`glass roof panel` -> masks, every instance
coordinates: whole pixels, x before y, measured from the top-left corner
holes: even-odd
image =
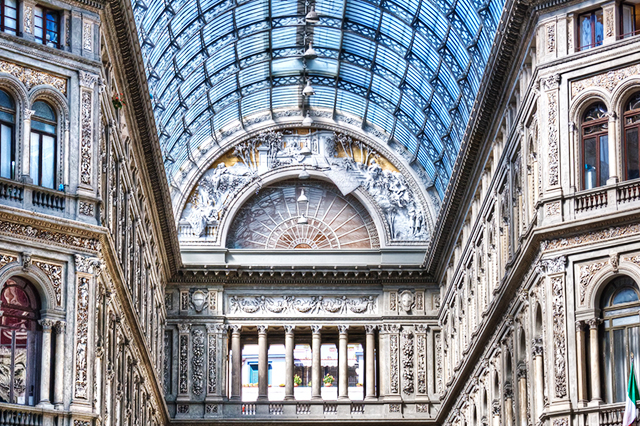
[[[319,108],[364,119],[362,129],[374,127],[377,137],[394,139],[408,150],[434,180],[438,193],[444,193],[491,49],[505,0],[308,0],[246,0],[240,4],[235,0],[145,0],[132,0],[162,148],[172,156],[165,164],[169,178],[186,166],[188,150],[194,146],[211,143],[211,136],[220,141],[242,129],[241,121],[253,116],[266,115],[277,121],[274,111],[287,110],[287,116],[302,116],[300,109]],[[321,18],[317,25],[305,24],[305,16],[312,4]],[[301,57],[311,40],[319,57],[311,60]],[[308,78],[317,93],[307,100],[301,93]]]

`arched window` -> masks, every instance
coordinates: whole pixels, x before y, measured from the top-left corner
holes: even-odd
[[[600,186],[605,185],[609,175],[608,140],[608,122],[607,109],[603,102],[599,102],[589,107],[583,116],[581,130],[582,128],[582,150],[584,171],[583,180],[583,189],[589,189]]]
[[[35,101],[32,107],[35,112],[32,118],[31,124],[30,163],[30,176],[33,180],[34,184],[49,188],[55,188],[56,152],[56,116],[54,110],[46,103],[42,101]]]
[[[636,357],[640,355],[640,322],[639,318],[640,306],[638,287],[634,280],[628,277],[618,277],[608,285],[602,297],[603,319],[603,355],[605,384],[605,398],[608,403],[625,401],[629,367],[629,357],[632,352]]]
[[[38,379],[37,354],[41,352],[40,347],[40,335],[38,322],[40,305],[38,295],[29,281],[19,277],[14,277],[7,280],[0,295],[2,314],[0,318],[0,402],[33,405],[38,401],[36,384]]]
[[[626,167],[625,168],[625,176],[626,180],[640,178],[640,161],[639,138],[638,140],[640,125],[640,92],[636,92],[631,98],[627,104],[624,116],[624,129],[625,133],[624,142],[624,154]]]
[[[0,177],[11,179],[15,178],[15,155],[14,144],[15,112],[15,104],[12,98],[4,91],[0,90]]]

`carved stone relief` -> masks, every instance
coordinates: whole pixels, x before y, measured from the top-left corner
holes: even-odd
[[[419,332],[420,330],[416,329],[416,348],[417,370],[417,394],[427,394],[427,372],[426,361],[427,355],[426,348],[427,344],[426,339],[426,334]]]
[[[217,390],[217,334],[219,330],[218,325],[211,325],[211,324],[207,326],[208,334],[208,385],[207,392],[210,394],[215,394]]]
[[[556,48],[556,27],[555,23],[550,23],[552,24],[547,24],[545,28],[546,30],[546,43],[547,53],[554,53]]]
[[[17,256],[12,255],[8,254],[0,253],[0,269],[10,263],[17,262],[18,260]]]
[[[561,211],[561,205],[560,201],[555,201],[557,202],[550,202],[545,204],[545,215],[548,216],[555,216],[560,215]]]
[[[634,235],[640,233],[640,224],[631,224],[629,225],[613,227],[598,231],[590,232],[567,238],[561,238],[543,241],[541,244],[542,251],[548,251],[560,249],[564,249],[586,244],[595,243],[601,241]]]
[[[192,391],[194,395],[202,395],[204,388],[204,351],[205,339],[203,330],[199,329],[193,330],[192,353]]]
[[[62,266],[45,262],[38,261],[34,261],[33,264],[42,270],[47,276],[51,282],[57,306],[61,306],[62,300]]]
[[[339,297],[315,296],[286,296],[280,297],[258,296],[232,296],[228,298],[229,314],[235,314],[239,313],[259,315],[282,314],[305,314],[309,315],[328,314],[351,314],[368,315],[377,313],[377,296],[345,296]]]
[[[39,229],[33,226],[14,223],[0,220],[0,232],[12,237],[24,237],[35,240],[45,241],[52,244],[56,244],[65,246],[93,251],[98,251],[100,246],[99,241],[95,239],[75,236],[47,230]]]
[[[406,313],[410,313],[415,307],[415,300],[414,293],[410,290],[403,290],[399,295],[399,305],[402,311]]]
[[[189,334],[190,324],[179,324],[179,387],[178,385],[179,394],[184,395],[188,394],[188,367],[189,345]]]
[[[93,146],[93,93],[88,90],[81,90],[81,163],[80,165],[81,183],[90,186],[92,182],[92,168]]]
[[[572,82],[571,85],[571,97],[573,99],[582,92],[592,87],[597,87],[602,88],[611,93],[617,85],[627,78],[632,76],[636,76],[640,74],[640,65],[633,65],[628,67],[610,71],[590,77]]]
[[[580,266],[579,281],[580,288],[580,292],[579,297],[580,305],[585,305],[587,293],[592,279],[595,274],[608,264],[607,260],[602,262],[596,262]],[[589,295],[591,292],[589,290]]]
[[[86,216],[90,216],[90,217],[95,215],[95,206],[93,203],[89,203],[84,201],[80,201],[79,204],[79,214]]]
[[[548,102],[548,133],[549,131],[548,140],[548,173],[549,171],[548,183],[550,186],[554,186],[558,184],[559,176],[559,150],[558,145],[557,100],[557,93],[553,91],[548,93],[547,92]]]
[[[21,66],[8,62],[0,60],[0,72],[8,73],[19,79],[26,87],[28,91],[35,86],[44,84],[52,86],[60,91],[63,95],[67,95],[67,81],[65,78],[54,76],[50,74],[35,70],[31,68]],[[25,21],[27,14],[25,11]],[[28,16],[32,16],[30,12]],[[29,6],[27,9],[31,9]]]
[[[564,293],[564,281],[562,277],[556,276],[551,278],[552,303],[553,315],[553,322],[554,354],[555,393],[556,398],[564,398],[567,394],[566,371],[566,341],[565,334],[566,324]]]
[[[390,350],[389,354],[390,358],[390,392],[393,394],[397,394],[400,392],[399,387],[399,337],[397,327],[394,329],[387,329],[390,331],[389,340],[389,346]]]
[[[414,383],[414,333],[409,330],[404,330],[402,334],[402,385],[403,393],[407,395],[413,394],[415,390]]]
[[[435,361],[435,373],[436,377],[435,386],[436,387],[435,391],[440,394],[444,391],[443,380],[443,371],[442,342],[441,333],[439,332],[434,334]]]
[[[76,367],[74,392],[75,398],[88,400],[88,348],[89,326],[89,292],[90,278],[82,276],[78,278],[77,285],[76,310],[76,332],[75,359]]]
[[[82,31],[83,49],[87,51],[93,51],[93,23],[89,21],[85,21],[83,24]]]

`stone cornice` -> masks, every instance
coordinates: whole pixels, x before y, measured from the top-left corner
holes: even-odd
[[[476,99],[458,157],[448,185],[428,250],[423,265],[430,275],[435,276],[442,265],[443,256],[457,231],[460,216],[464,217],[465,200],[474,188],[474,177],[479,165],[478,159],[484,159],[489,133],[494,122],[495,115],[503,101],[510,76],[519,52],[522,39],[522,29],[530,24],[534,18],[530,16],[530,4],[524,1],[512,0],[505,5],[505,17],[496,35],[488,64],[480,86],[482,88]]]
[[[136,31],[131,3],[127,0],[109,0],[108,5],[110,10],[109,17],[115,29],[115,41],[118,53],[117,57],[121,62],[122,69],[130,101],[128,111],[132,114],[133,124],[138,134],[141,147],[140,152],[144,153],[144,162],[151,186],[152,196],[150,203],[154,208],[151,214],[155,215],[161,232],[162,246],[167,262],[170,277],[176,272],[181,263],[178,239],[172,209],[169,188],[166,176],[152,109],[147,81],[139,43]]]

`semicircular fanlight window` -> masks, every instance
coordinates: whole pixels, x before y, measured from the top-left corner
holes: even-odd
[[[261,190],[259,194],[248,201],[234,218],[227,239],[226,247],[237,249],[269,249],[273,250],[312,249],[370,249],[379,247],[379,238],[372,219],[364,207],[352,195],[344,196],[332,185],[312,181],[303,183],[287,181]]]

